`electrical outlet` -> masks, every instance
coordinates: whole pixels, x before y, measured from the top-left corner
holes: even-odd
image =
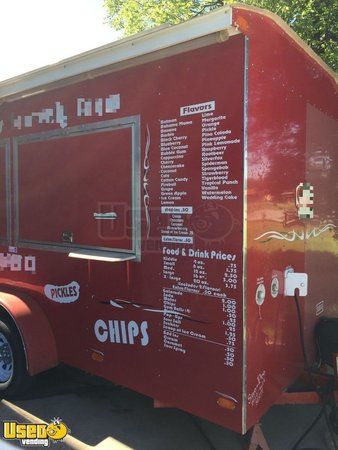
[[[305,273],[300,273],[294,272],[292,268],[285,269],[284,282],[284,296],[294,296],[295,290],[298,289],[299,291],[299,296],[306,296],[308,289],[308,275]]]

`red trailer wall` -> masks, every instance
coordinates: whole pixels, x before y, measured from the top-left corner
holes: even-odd
[[[337,199],[337,153],[333,147],[337,139],[337,117],[336,84],[332,76],[317,62],[290,36],[289,31],[276,23],[271,14],[243,7],[234,10],[233,20],[249,38],[248,148],[248,183],[247,302],[246,346],[247,350],[247,384],[246,388],[247,428],[256,423],[265,411],[273,404],[284,388],[291,384],[303,368],[295,306],[293,298],[283,296],[283,272],[290,265],[297,272],[306,272],[309,278],[308,297],[300,297],[305,323],[305,332],[309,354],[313,354],[313,324],[322,315],[337,315],[337,219],[336,215]],[[295,203],[297,186],[305,181],[314,186],[314,218],[307,220],[299,219]],[[264,302],[259,306],[255,300],[256,290],[259,284],[264,284],[266,293]],[[279,281],[280,288],[276,299],[271,294],[271,282],[276,276]],[[325,307],[317,307],[324,300]]]
[[[59,129],[59,123],[39,123],[34,114],[32,127],[13,128],[13,119],[51,108],[59,101],[68,117],[68,127],[106,120],[140,115],[141,125],[141,167],[142,247],[141,262],[103,262],[69,258],[67,254],[36,249],[18,248],[20,255],[33,255],[36,259],[36,272],[1,272],[1,285],[8,286],[14,284],[35,296],[47,314],[55,334],[60,360],[241,432],[242,408],[242,250],[244,53],[244,37],[237,35],[225,42],[152,62],[1,106],[1,115],[5,123],[3,135],[11,137]],[[98,239],[91,229],[95,202],[111,202],[115,208],[117,199],[125,205],[126,225],[119,238],[124,246],[130,237],[128,192],[129,152],[121,135],[121,143],[107,133],[107,137],[93,138],[66,137],[58,140],[21,143],[18,150],[19,216],[22,238],[61,243],[62,231],[74,230],[74,243]],[[95,112],[96,100],[119,94],[120,102],[115,112],[103,112],[102,116]],[[78,97],[91,103],[92,116],[77,116],[76,106]],[[108,243],[116,238],[113,228],[103,235]],[[160,208],[181,207],[175,212]],[[229,400],[233,410],[222,407]],[[92,204],[92,190],[96,196]]]

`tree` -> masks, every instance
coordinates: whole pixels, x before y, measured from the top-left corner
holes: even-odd
[[[338,10],[338,0],[244,0],[239,2],[264,8],[274,12],[286,21],[313,50],[336,71],[338,70],[338,51],[337,46],[338,28],[336,16],[334,12]],[[235,3],[235,0],[119,0],[105,0],[104,5],[107,10],[107,20],[114,29],[123,31],[124,35],[130,35],[164,23],[175,24],[212,10],[225,4]]]

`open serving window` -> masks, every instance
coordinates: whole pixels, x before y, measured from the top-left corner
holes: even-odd
[[[14,140],[15,242],[19,246],[68,252],[72,256],[93,259],[123,260],[140,258],[140,207],[139,190],[140,168],[140,148],[139,115],[120,119],[93,123],[60,130],[21,136]]]

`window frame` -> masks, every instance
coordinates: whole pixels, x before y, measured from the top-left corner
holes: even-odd
[[[140,115],[126,117],[104,121],[94,122],[63,129],[18,136],[13,139],[13,171],[14,201],[14,245],[18,247],[29,248],[67,253],[71,256],[87,259],[99,259],[116,261],[131,260],[140,261],[141,257],[140,178]],[[21,239],[19,223],[20,218],[19,203],[19,167],[20,145],[29,143],[60,139],[77,136],[117,130],[127,128],[131,128],[131,192],[132,194],[131,205],[132,244],[131,249],[124,249],[109,247],[102,247],[69,243],[59,243],[55,242]]]

